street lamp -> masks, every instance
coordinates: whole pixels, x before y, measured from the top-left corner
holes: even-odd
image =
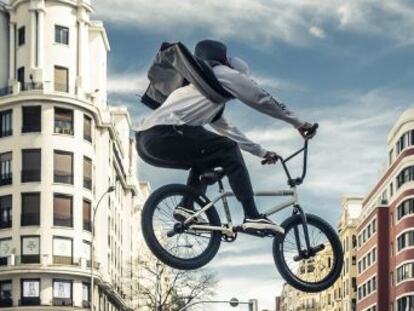
[[[190,307],[195,305],[204,304],[228,304],[233,307],[237,307],[239,305],[248,305],[249,309],[249,311],[251,310],[253,311],[257,311],[257,305],[256,300],[250,300],[247,302],[240,302],[237,298],[233,298],[227,301],[200,301],[188,304],[188,305],[180,309],[179,311],[183,311],[188,309]]]
[[[95,219],[97,212],[97,211],[102,200],[105,196],[106,195],[114,191],[116,187],[112,186],[109,186],[107,190],[102,194],[96,205],[93,209],[92,222],[92,232],[91,253],[91,260],[90,291],[91,300],[90,307],[91,311],[94,311],[94,249],[95,229]]]

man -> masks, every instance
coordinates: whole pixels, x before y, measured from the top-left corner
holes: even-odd
[[[275,164],[278,158],[276,153],[265,149],[248,138],[222,115],[225,103],[214,103],[205,96],[192,84],[188,84],[177,89],[170,94],[162,105],[140,123],[137,129],[137,149],[143,159],[153,165],[160,167],[190,169],[187,184],[201,192],[205,192],[206,188],[200,181],[200,175],[207,170],[216,167],[222,167],[228,178],[231,187],[236,197],[242,204],[245,216],[243,229],[268,230],[281,233],[281,227],[259,213],[256,207],[250,177],[241,153],[240,148],[262,159],[264,164]],[[304,138],[310,138],[315,133],[310,133],[311,124],[300,120],[282,104],[261,88],[250,78],[248,65],[238,58],[228,56],[226,46],[221,42],[210,40],[199,41],[195,48],[195,56],[210,65],[221,87],[233,97],[252,108],[271,117],[282,120],[294,126]],[[175,209],[174,218],[183,220],[194,214],[191,206],[183,202]],[[205,130],[204,125],[210,125],[218,134]]]

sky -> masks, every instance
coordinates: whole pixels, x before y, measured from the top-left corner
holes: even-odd
[[[128,106],[134,123],[151,112],[138,101],[137,93],[141,95],[147,84],[146,71],[162,41],[181,41],[192,49],[198,40],[209,38],[225,41],[231,55],[239,56],[247,62],[256,80],[278,99],[282,101],[303,120],[320,123],[320,131],[311,143],[308,176],[300,190],[300,202],[307,212],[323,216],[335,226],[341,211],[341,198],[346,195],[366,195],[378,179],[386,164],[386,141],[388,133],[400,114],[414,104],[414,56],[414,1],[402,0],[325,0],[211,0],[207,1],[195,0],[100,0],[92,2],[96,9],[95,18],[105,22],[111,46],[109,57],[109,99],[111,104]],[[235,243],[222,245],[219,254],[207,267],[217,273],[220,281],[216,293],[217,300],[236,297],[242,300],[258,298],[260,309],[274,309],[274,297],[280,293],[283,281],[274,266],[271,251],[272,240],[240,237]],[[270,150],[286,155],[303,145],[300,136],[290,125],[260,114],[236,100],[227,105],[225,115],[251,138]],[[258,158],[245,154],[255,189],[268,190],[286,188],[286,180],[280,166],[262,167]],[[155,168],[139,161],[139,179],[149,181],[153,189],[172,182],[184,182],[186,172]],[[240,206],[232,200],[232,209],[237,221],[241,220]],[[246,310],[246,307],[234,308],[219,306],[212,311]],[[258,200],[260,209],[270,207],[273,201]],[[287,214],[276,216],[276,221],[281,222]],[[293,163],[292,169],[300,169],[297,163]],[[215,188],[209,194],[214,195]]]

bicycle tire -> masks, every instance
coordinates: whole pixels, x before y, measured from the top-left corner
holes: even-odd
[[[205,205],[210,202],[208,198],[198,193],[194,189],[184,185],[178,184],[171,184],[162,187],[153,192],[146,201],[143,208],[141,222],[144,239],[149,248],[152,252],[160,261],[173,268],[184,270],[192,270],[200,268],[206,265],[214,258],[218,251],[221,243],[221,233],[217,231],[212,232],[210,240],[207,247],[201,254],[194,258],[184,259],[175,256],[162,247],[157,238],[154,231],[152,217],[153,219],[154,212],[160,202],[166,198],[176,195],[185,195],[190,197],[201,206],[201,204]],[[218,214],[214,206],[205,212],[210,225],[217,226],[221,226],[221,222]]]
[[[283,242],[286,236],[286,233],[295,226],[302,226],[302,220],[300,215],[293,215],[283,222],[281,226],[285,229],[285,235],[276,236],[273,242],[273,255],[276,267],[281,275],[289,285],[301,291],[311,293],[320,292],[332,286],[339,277],[341,273],[343,265],[343,251],[341,242],[335,230],[324,220],[316,215],[306,214],[308,224],[316,227],[324,233],[328,239],[331,245],[334,256],[334,260],[332,264],[333,267],[324,279],[318,282],[313,283],[304,281],[298,278],[287,266],[283,253]]]

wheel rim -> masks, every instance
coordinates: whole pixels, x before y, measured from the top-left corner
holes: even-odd
[[[313,223],[308,223],[308,227],[310,246],[318,250],[314,256],[298,260],[298,250],[295,235],[295,227],[298,228],[298,234],[302,251],[305,250],[305,240],[302,223],[298,223],[288,229],[285,234],[281,248],[282,256],[285,266],[291,275],[299,281],[303,283],[312,284],[318,284],[323,282],[330,277],[334,273],[337,256],[332,245],[332,241],[319,226]]]
[[[205,251],[209,248],[213,236],[213,232],[201,232],[187,229],[181,233],[177,233],[172,237],[167,237],[167,232],[171,231],[178,222],[174,218],[173,214],[175,209],[185,197],[185,195],[177,193],[166,197],[159,201],[153,212],[152,225],[155,237],[160,247],[174,257],[181,260],[190,260],[202,256]],[[205,203],[205,202],[198,199],[193,199],[193,206],[194,210],[199,211]],[[202,213],[199,217],[208,224],[209,220],[207,213]]]

